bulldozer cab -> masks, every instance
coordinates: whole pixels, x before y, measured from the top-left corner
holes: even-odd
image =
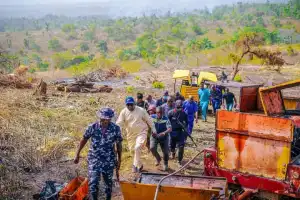
[[[186,99],[191,95],[193,96],[195,101],[198,102],[199,100],[198,91],[202,82],[206,80],[214,82],[218,80],[216,74],[208,72],[201,72],[197,75],[194,71],[191,74],[189,70],[175,70],[173,75],[174,83],[174,94],[176,91],[176,84],[178,79],[181,80],[181,84],[179,90],[182,96]]]

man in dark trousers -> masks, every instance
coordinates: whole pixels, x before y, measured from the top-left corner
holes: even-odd
[[[151,116],[155,125],[157,133],[158,134],[152,134],[150,140],[150,150],[155,158],[156,158],[156,163],[154,165],[159,166],[161,161],[161,157],[157,151],[157,148],[158,144],[159,144],[163,153],[163,157],[164,163],[163,170],[166,171],[168,170],[169,150],[169,133],[170,133],[172,129],[171,124],[169,120],[166,116],[163,115],[163,111],[161,107],[157,107],[156,110],[156,114],[155,114]]]
[[[88,155],[88,159],[89,191],[90,199],[94,200],[98,199],[99,182],[102,175],[105,185],[106,200],[111,200],[112,194],[112,189],[113,181],[112,181],[114,169],[116,168],[118,174],[120,167],[121,162],[122,144],[122,140],[121,130],[119,126],[111,122],[111,120],[114,116],[114,111],[110,108],[103,108],[97,112],[97,116],[98,116],[100,120],[90,125],[86,130],[82,138],[78,147],[74,161],[75,165],[79,162],[80,156],[81,151],[90,138],[91,143]],[[115,151],[115,145],[117,150],[117,157]]]
[[[168,115],[168,117],[171,123],[172,129],[172,131],[170,135],[171,137],[171,144],[170,144],[173,160],[175,157],[175,151],[177,145],[178,147],[178,162],[179,166],[182,166],[182,161],[184,152],[184,148],[186,139],[188,133],[186,131],[188,127],[188,117],[186,113],[184,111],[182,107],[183,107],[183,103],[181,100],[177,100],[175,104],[175,109],[171,110]]]

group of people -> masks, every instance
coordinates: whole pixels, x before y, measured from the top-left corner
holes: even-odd
[[[219,87],[214,85],[210,88],[203,84],[201,84],[201,86],[199,90],[198,89],[199,100],[199,104],[203,122],[204,121],[207,121],[207,117],[208,105],[211,104],[213,108],[213,113],[215,114],[217,110],[221,108],[222,104],[224,109],[226,104],[226,110],[231,111],[232,111],[233,107],[236,107],[237,103],[237,101],[234,94],[227,88],[223,92]]]
[[[123,138],[121,132],[121,128],[125,129],[129,151],[134,154],[132,172],[141,172],[143,168],[141,157],[143,146],[147,146],[156,160],[155,165],[158,167],[163,159],[163,170],[168,171],[169,154],[174,160],[176,156],[176,147],[178,150],[177,161],[180,167],[182,164],[185,144],[188,136],[192,134],[194,122],[198,123],[198,104],[194,101],[194,97],[190,96],[186,101],[179,92],[174,96],[170,96],[167,90],[162,97],[156,100],[149,94],[145,101],[143,94],[138,93],[136,99],[128,96],[125,100],[125,107],[120,113],[115,123],[111,122],[115,115],[113,108],[102,108],[96,113],[99,120],[88,126],[80,142],[74,161],[77,165],[80,159],[80,155],[81,151],[90,138],[91,142],[88,157],[89,194],[91,199],[97,199],[99,182],[102,176],[105,184],[105,191],[107,200],[111,199],[113,181],[112,180],[114,170],[116,170],[117,179],[119,179],[119,170],[121,165],[122,147]],[[231,98],[228,92],[222,96],[218,93],[218,89],[213,87],[211,91],[203,86],[199,90],[200,103],[199,104],[202,110],[202,117],[206,121],[206,113],[208,104],[211,99],[215,111],[222,102],[217,102],[222,98],[226,99]],[[158,145],[164,154],[162,156],[157,152]]]

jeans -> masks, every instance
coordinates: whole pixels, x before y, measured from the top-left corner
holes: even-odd
[[[172,154],[173,153],[175,153],[176,146],[178,146],[178,161],[181,162],[183,158],[185,142],[186,138],[185,133],[184,135],[183,131],[172,131],[171,136],[171,142],[170,146]]]
[[[232,111],[233,107],[233,103],[228,103],[226,104],[226,108],[228,111]]]
[[[99,183],[102,175],[105,184],[105,188],[106,200],[111,200],[112,189],[113,181],[112,182],[113,174],[113,170],[110,170],[110,171],[103,173],[105,172],[93,171],[89,171],[89,181],[88,183],[89,187],[89,191],[90,199],[92,200],[96,200],[98,199]]]
[[[218,99],[213,99],[212,102],[213,110],[215,114],[217,110],[220,109],[221,105],[221,101]]]
[[[163,153],[163,158],[165,166],[166,165],[168,164],[169,156],[169,136],[167,135],[162,139],[158,139],[151,136],[150,141],[150,150],[152,153],[152,154],[156,159],[159,163],[161,161],[161,157],[157,150],[158,144],[159,144],[161,149]]]

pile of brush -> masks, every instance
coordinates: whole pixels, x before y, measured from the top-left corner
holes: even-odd
[[[83,81],[77,81],[73,83],[65,83],[67,82],[60,83],[56,85],[56,90],[60,91],[69,92],[74,92],[91,93],[103,92],[110,93],[113,89],[113,88],[106,85],[97,87],[94,86],[94,83],[87,82]]]
[[[12,87],[20,89],[23,89],[28,88],[26,89],[32,88],[32,84],[28,82],[24,76],[21,76],[17,74],[0,74],[0,87]]]

